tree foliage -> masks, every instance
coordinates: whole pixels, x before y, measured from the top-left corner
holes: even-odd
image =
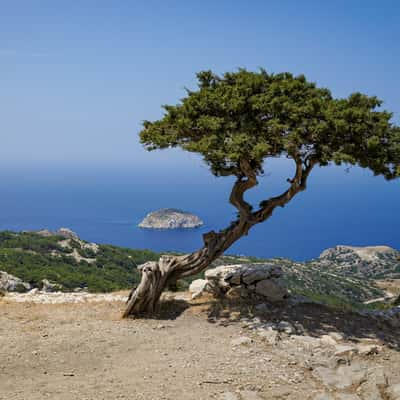
[[[184,150],[201,154],[215,175],[244,175],[240,164],[244,159],[256,174],[262,173],[264,159],[271,157],[286,156],[306,164],[312,159],[314,164],[324,166],[332,162],[339,164],[346,163],[371,169],[374,174],[390,179],[400,176],[400,129],[391,122],[392,114],[381,109],[382,100],[359,93],[351,94],[348,98],[336,99],[328,89],[318,87],[303,76],[294,76],[290,73],[270,74],[263,70],[255,73],[242,69],[219,76],[210,71],[198,72],[198,90],[189,90],[178,105],[164,105],[165,114],[162,119],[153,122],[145,121],[140,135],[141,141],[148,150],[180,146]]]

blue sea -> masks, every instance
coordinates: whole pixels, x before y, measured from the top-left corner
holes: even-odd
[[[203,163],[195,157],[185,159],[176,163],[154,162],[143,163],[139,160],[120,164],[74,163],[54,163],[12,166],[0,169],[0,229],[13,231],[47,229],[53,230],[66,226],[76,232],[85,240],[136,248],[145,248],[157,251],[191,251],[201,246],[203,232],[225,228],[235,217],[236,213],[228,201],[232,178],[214,178]],[[400,181],[386,182],[382,177],[374,177],[367,170],[331,166],[314,170],[309,180],[308,188],[283,209],[277,209],[271,219],[256,227],[230,249],[227,253],[267,257],[285,257],[300,261],[315,258],[326,248],[341,244],[360,246],[385,244],[400,249]],[[158,231],[141,229],[136,226],[148,212],[166,207],[177,208],[197,214],[206,223],[203,227],[191,230]],[[257,187],[246,197],[256,206],[260,200],[281,193],[287,186],[286,179],[292,175],[292,166],[287,159],[275,159],[265,165],[265,173]]]

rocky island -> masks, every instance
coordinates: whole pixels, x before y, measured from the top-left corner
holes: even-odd
[[[141,228],[152,229],[164,229],[195,228],[203,225],[203,221],[197,216],[187,212],[181,210],[169,208],[165,208],[149,213],[138,226]]]

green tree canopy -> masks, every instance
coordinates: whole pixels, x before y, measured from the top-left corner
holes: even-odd
[[[330,161],[339,164],[346,163],[371,169],[376,175],[383,175],[387,180],[400,176],[400,129],[391,122],[392,114],[379,108],[383,102],[376,97],[355,93],[344,99],[335,99],[328,89],[318,87],[303,76],[294,76],[290,73],[270,74],[263,70],[255,73],[242,69],[219,76],[210,71],[198,72],[198,90],[187,90],[187,96],[177,105],[164,105],[165,116],[156,122],[145,121],[140,135],[141,141],[148,150],[178,146],[185,150],[201,154],[215,175],[242,175],[240,160],[246,160],[254,172],[261,173],[264,158],[286,156],[306,163],[312,160],[314,164],[327,165]]]

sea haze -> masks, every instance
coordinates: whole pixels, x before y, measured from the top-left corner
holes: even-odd
[[[202,234],[212,229],[216,230],[226,227],[237,215],[228,201],[232,178],[214,178],[197,158],[190,157],[174,164],[163,159],[153,165],[136,161],[125,165],[101,167],[94,164],[67,166],[57,164],[3,167],[0,172],[0,229],[19,231],[68,227],[75,231],[85,240],[137,248],[146,248],[158,251],[190,251],[200,247]],[[355,245],[377,245],[384,244],[400,249],[399,225],[400,182],[386,182],[383,178],[373,177],[370,172],[356,168],[347,171],[342,167],[325,167],[313,171],[306,191],[300,194],[285,208],[276,210],[271,219],[253,229],[247,237],[243,238],[227,252],[264,257],[286,257],[298,260],[304,260],[317,257],[323,249],[340,244]],[[136,226],[148,212],[167,207],[178,208],[197,214],[206,224],[201,228],[190,230],[158,231],[141,229]],[[276,159],[265,166],[265,176],[261,178],[258,187],[248,194],[248,199],[256,206],[260,200],[279,193],[287,187],[286,179],[291,176],[292,166],[287,159]]]

